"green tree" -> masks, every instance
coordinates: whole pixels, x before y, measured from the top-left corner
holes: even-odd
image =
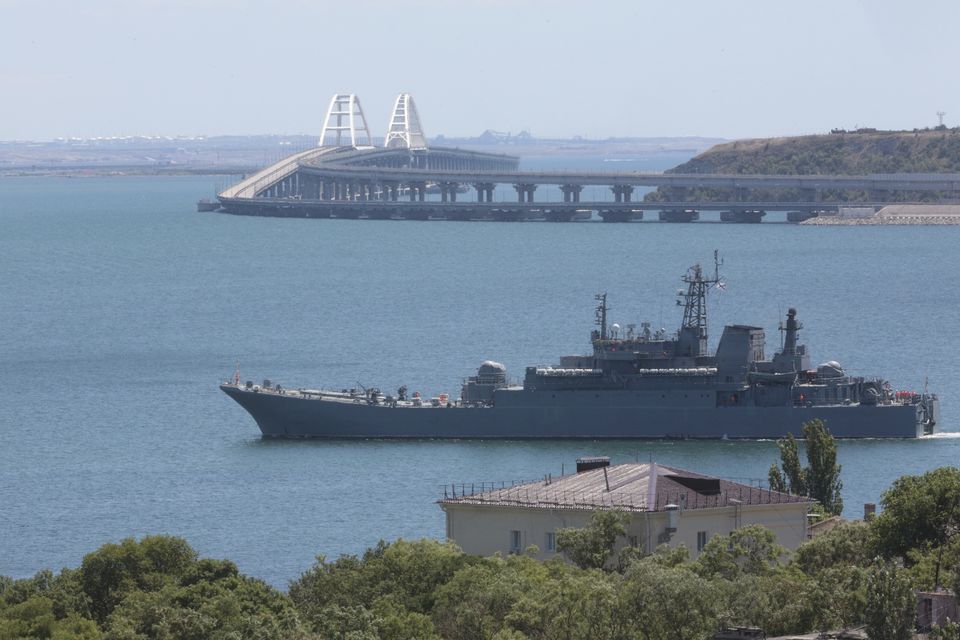
[[[233,564],[225,561],[212,561],[199,573],[190,574],[190,578],[168,582],[159,589],[129,591],[104,622],[105,639],[110,640],[132,639],[141,640],[222,640],[260,637],[264,640],[294,640],[306,636],[292,603],[287,596],[257,579],[241,575]]]
[[[931,631],[930,636],[931,640],[960,640],[960,623],[953,621],[948,621],[945,625],[941,626],[934,625]]]
[[[910,551],[916,549],[928,550],[945,544],[960,518],[960,467],[942,467],[918,476],[902,476],[882,496],[881,502],[883,509],[871,525],[879,551],[886,557],[907,557]]]
[[[783,471],[774,463],[771,467],[769,473],[770,488],[775,491],[791,493],[797,495],[807,495],[806,473],[800,461],[797,441],[791,432],[786,437],[778,440],[777,444],[780,454]]]
[[[330,563],[320,556],[315,565],[291,584],[289,593],[299,612],[314,631],[326,637],[350,637],[354,634],[368,631],[385,637],[403,633],[403,629],[423,627],[434,607],[436,589],[450,580],[458,570],[478,560],[465,555],[455,544],[430,540],[408,541],[400,540],[391,544],[381,542],[361,557],[343,556]]]
[[[785,635],[791,633],[805,633],[815,628],[816,612],[810,595],[816,582],[798,572],[777,570],[760,575],[742,573],[730,580],[715,575],[710,580],[721,592],[723,605],[720,621],[724,626],[755,626],[763,628],[769,635]]]
[[[666,567],[654,561],[644,560],[631,565],[624,576],[618,607],[621,613],[642,640],[698,640],[704,638],[716,628],[721,605],[717,583],[697,575],[688,566]]]
[[[488,558],[460,570],[446,583],[437,590],[433,619],[437,630],[446,640],[486,640],[505,629],[517,630],[509,624],[529,623],[529,617],[512,617],[518,604],[531,594],[543,593],[552,573],[559,574],[565,569],[556,567],[561,562],[543,563],[523,555],[512,555],[505,559],[497,557]]]
[[[514,604],[504,620],[511,630],[522,632],[525,638],[595,638],[599,639],[616,637],[621,627],[622,616],[618,604],[618,591],[621,581],[619,574],[594,570],[582,570],[571,567],[556,557],[549,565],[546,573],[537,573],[534,579],[540,586],[537,591],[527,591]]]
[[[100,640],[101,633],[93,621],[72,613],[60,619],[54,614],[54,602],[47,597],[34,595],[19,603],[7,606],[0,613],[0,640],[26,640],[39,639],[66,640]]]
[[[765,575],[771,573],[787,551],[776,542],[776,535],[764,526],[755,524],[745,526],[735,530],[728,535],[715,535],[707,544],[694,564],[698,574],[707,577],[733,579],[742,574],[753,575]]]
[[[564,528],[557,531],[556,538],[557,549],[562,552],[580,568],[605,568],[612,555],[617,539],[625,535],[630,516],[626,512],[614,510],[596,510],[586,528]]]
[[[147,536],[140,541],[130,538],[123,540],[118,544],[106,544],[84,557],[79,570],[79,578],[83,591],[89,599],[93,618],[102,623],[129,592],[136,590],[156,590],[176,579],[196,560],[197,554],[184,540],[170,536]]]
[[[808,466],[801,465],[797,441],[791,433],[778,441],[782,470],[775,463],[771,467],[768,474],[771,490],[806,496],[816,499],[828,514],[838,515],[842,512],[843,504],[841,495],[842,483],[840,477],[841,465],[837,464],[837,450],[835,440],[822,420],[817,419],[804,423],[802,429],[805,440],[805,447]]]
[[[807,575],[815,576],[825,569],[837,566],[848,566],[869,567],[873,562],[871,526],[861,520],[842,523],[802,544],[793,554],[793,563]]]
[[[916,610],[916,599],[909,581],[903,571],[890,562],[878,562],[871,571],[867,579],[865,617],[867,634],[870,640],[908,640],[912,639]]]
[[[842,482],[840,478],[841,466],[837,462],[837,450],[835,440],[822,420],[816,419],[803,424],[808,465],[805,471],[808,495],[818,501],[829,514],[837,515],[843,512],[843,501],[841,496]]]

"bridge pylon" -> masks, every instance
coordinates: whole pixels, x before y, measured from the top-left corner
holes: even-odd
[[[384,146],[390,148],[427,149],[427,144],[417,109],[410,93],[400,93],[397,98],[391,115]]]
[[[319,141],[319,146],[351,146],[357,148],[372,147],[372,137],[362,108],[358,97],[354,94],[335,94],[332,99],[327,111]],[[333,139],[328,141],[328,135]]]

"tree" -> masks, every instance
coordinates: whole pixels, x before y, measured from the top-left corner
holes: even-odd
[[[871,529],[875,533],[878,550],[886,557],[907,557],[911,550],[918,549],[925,551],[945,544],[960,519],[960,467],[942,467],[918,476],[902,476],[883,495],[881,501],[882,511],[873,522]]]
[[[716,629],[720,606],[718,583],[702,577],[690,570],[689,566],[667,567],[655,561],[647,559],[631,565],[624,576],[618,607],[623,615],[639,633],[635,636],[647,640],[695,640],[703,638]]]
[[[807,460],[809,465],[805,471],[808,495],[818,501],[828,513],[836,516],[843,512],[843,501],[841,496],[842,482],[840,478],[841,465],[837,464],[837,450],[835,440],[822,420],[816,419],[802,425],[806,443]]]
[[[626,526],[630,518],[629,513],[613,510],[596,510],[593,515],[590,524],[584,528],[564,528],[557,531],[556,540],[557,549],[562,552],[580,568],[604,568],[612,555],[616,540],[626,534]]]
[[[562,573],[567,567],[554,568],[553,563],[542,563],[526,556],[512,555],[505,559],[498,557],[488,558],[457,571],[450,580],[437,589],[432,618],[439,634],[448,640],[480,640],[490,638],[509,625],[530,624],[528,615],[518,620],[516,606],[531,594],[540,594],[545,591],[552,572]]]
[[[706,545],[695,563],[698,573],[706,577],[719,577],[732,580],[742,574],[753,575],[766,575],[773,571],[786,551],[782,546],[777,543],[775,534],[764,526],[755,524],[745,526],[735,530],[728,535],[715,535]]]
[[[870,640],[908,640],[912,639],[916,610],[916,598],[912,590],[910,583],[902,569],[891,563],[878,561],[868,577],[867,582],[865,616],[867,633]]]
[[[830,530],[818,535],[801,545],[794,553],[793,561],[796,566],[807,575],[815,576],[827,568],[838,566],[848,566],[869,567],[873,560],[871,549],[871,530],[869,525],[861,521],[843,522]]]
[[[140,541],[130,538],[122,540],[119,544],[106,544],[84,557],[79,570],[79,580],[85,594],[90,600],[93,618],[101,624],[129,592],[136,590],[155,590],[176,579],[196,560],[197,553],[182,539],[171,536],[147,536]]]
[[[933,640],[960,640],[960,623],[949,621],[943,626],[934,625],[930,633],[930,638]]]
[[[771,490],[806,496],[816,499],[830,515],[840,515],[844,506],[841,495],[842,483],[840,478],[841,466],[836,462],[837,450],[835,441],[822,420],[816,419],[805,423],[802,427],[805,440],[805,447],[808,466],[804,468],[800,461],[797,441],[791,433],[778,441],[782,470],[774,463],[771,467],[768,474]]]
[[[783,468],[782,473],[774,462],[769,472],[770,485],[772,490],[799,495],[807,495],[806,473],[800,462],[797,441],[791,432],[786,437],[779,439],[777,443]]]

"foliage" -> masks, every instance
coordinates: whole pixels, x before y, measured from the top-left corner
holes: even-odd
[[[806,470],[801,466],[797,441],[792,433],[788,433],[787,437],[779,439],[777,443],[783,468],[783,472],[773,463],[769,472],[770,486],[772,490],[799,495],[807,495],[807,487]]]
[[[862,175],[877,173],[944,173],[960,172],[960,129],[946,131],[864,132],[735,141],[715,146],[687,162],[675,167],[667,172],[688,173],[803,175],[825,174]],[[759,189],[752,191],[754,196],[765,201],[794,201],[810,196],[799,189]],[[870,202],[870,194],[864,191],[848,190],[823,190],[820,199],[825,202]],[[729,202],[736,197],[732,190],[714,189],[690,189],[688,198]],[[662,187],[644,196],[647,201],[670,201],[670,191]],[[907,201],[916,200],[916,193],[896,192],[891,194],[894,199]]]
[[[36,595],[4,609],[0,618],[0,640],[47,638],[58,640],[99,640],[101,635],[95,623],[76,614],[72,614],[58,619],[54,612],[54,602],[48,598]]]
[[[248,638],[307,640],[582,640],[698,640],[721,626],[759,626],[771,637],[867,624],[873,640],[902,640],[912,627],[915,610],[912,588],[932,586],[938,560],[942,560],[941,583],[955,583],[960,572],[960,535],[940,545],[943,531],[909,519],[931,518],[950,500],[955,470],[946,469],[896,483],[885,496],[887,509],[874,521],[843,524],[806,542],[789,558],[770,531],[754,524],[711,539],[694,562],[685,548],[662,545],[649,556],[632,547],[627,561],[622,553],[619,572],[608,570],[617,542],[625,532],[626,514],[598,514],[571,539],[591,568],[579,568],[559,555],[544,563],[524,554],[486,558],[469,557],[452,544],[428,540],[382,543],[358,556],[343,556],[331,562],[322,557],[283,593],[243,574],[228,560],[200,559],[183,539],[158,536],[106,545],[86,556],[77,570],[43,571],[20,581],[0,576],[0,638],[99,640],[238,640]],[[872,560],[892,527],[905,523],[913,530],[901,541],[909,568]],[[960,631],[956,624],[935,632],[941,640],[957,640]],[[939,524],[949,533],[952,520],[945,516]],[[918,500],[922,509],[905,509]]]
[[[319,556],[315,565],[290,586],[290,597],[308,625],[316,632],[326,637],[336,638],[359,637],[356,633],[368,633],[383,637],[403,637],[404,629],[419,629],[417,637],[429,637],[433,630],[427,614],[433,610],[437,588],[451,579],[455,572],[474,562],[453,544],[427,540],[413,542],[401,540],[389,545],[381,541],[376,548],[367,551],[362,558],[342,556],[332,563]]]
[[[911,640],[916,612],[916,599],[905,573],[894,564],[887,562],[877,562],[870,573],[867,581],[865,611],[866,628],[868,636],[871,640]]]
[[[298,616],[288,597],[258,580],[240,575],[235,565],[228,561],[198,560],[195,551],[182,539],[166,536],[151,536],[138,541],[131,539],[105,545],[86,556],[78,570],[63,570],[57,575],[43,570],[31,578],[20,580],[0,579],[0,638],[41,638],[86,640],[175,638],[179,639],[304,638]]]
[[[910,549],[904,558],[911,581],[916,589],[932,590],[938,587],[946,586],[954,589],[955,593],[960,593],[957,589],[960,585],[960,536],[953,536],[945,545],[938,547]]]
[[[619,601],[619,609],[639,632],[643,640],[692,640],[705,637],[715,629],[721,601],[717,584],[698,575],[687,565],[671,567],[655,562],[642,561],[632,565],[624,576],[622,589]]]
[[[869,567],[874,559],[871,547],[871,527],[862,521],[844,522],[801,545],[794,553],[794,562],[799,569],[808,575],[815,576],[825,569],[843,565],[862,567]]]
[[[838,515],[842,512],[843,504],[841,495],[842,483],[840,479],[841,466],[836,462],[837,452],[835,440],[821,419],[813,419],[802,426],[805,442],[805,447],[808,466],[801,466],[797,442],[792,433],[778,441],[783,471],[775,464],[771,466],[768,476],[772,490],[811,497],[817,500],[826,512],[832,515]]]
[[[149,591],[157,590],[180,577],[196,559],[196,554],[184,540],[169,536],[149,536],[138,542],[130,537],[117,544],[106,544],[96,551],[85,556],[79,570],[79,578],[82,589],[90,600],[92,617],[99,623],[103,623],[113,610],[130,592],[138,590]]]
[[[943,467],[918,476],[902,476],[883,495],[881,502],[883,509],[872,525],[878,550],[886,557],[906,557],[911,549],[929,549],[946,543],[960,521],[960,467]]]
[[[805,469],[808,495],[818,501],[829,514],[836,515],[842,514],[843,504],[841,495],[842,483],[840,479],[841,467],[837,462],[837,450],[835,440],[822,420],[814,419],[803,425],[807,458],[809,466]]]
[[[731,580],[743,575],[766,575],[772,572],[786,552],[784,548],[777,543],[775,534],[765,527],[758,525],[747,525],[726,535],[715,535],[706,545],[695,563],[697,572],[703,576]]]
[[[960,640],[960,623],[953,621],[948,621],[945,625],[941,626],[934,625],[930,633],[931,640]]]
[[[625,535],[630,516],[625,512],[613,510],[597,510],[592,516],[590,524],[583,529],[567,528],[558,530],[556,536],[557,549],[562,552],[580,568],[593,568],[600,569],[605,568],[612,555],[617,539]]]

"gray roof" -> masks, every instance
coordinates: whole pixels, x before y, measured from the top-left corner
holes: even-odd
[[[460,495],[448,496],[441,500],[441,504],[483,505],[594,510],[598,508],[610,508],[641,512],[662,511],[670,504],[685,509],[699,509],[741,505],[758,505],[814,502],[810,498],[778,492],[653,463],[624,463],[550,479],[491,490],[467,491]]]

